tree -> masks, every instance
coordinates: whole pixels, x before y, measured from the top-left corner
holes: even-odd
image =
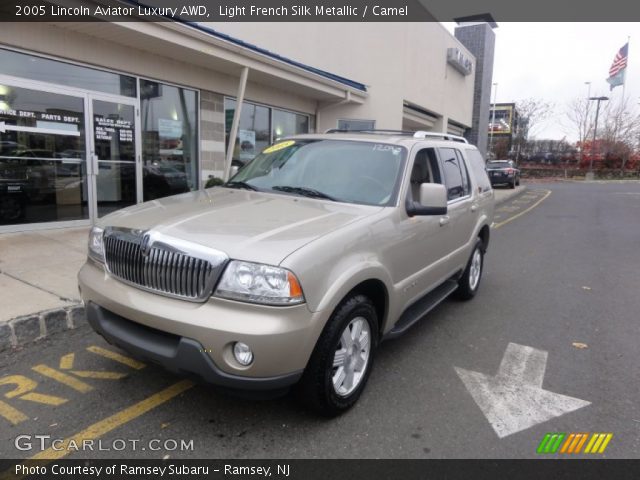
[[[622,174],[632,154],[640,149],[640,113],[637,108],[631,108],[627,100],[617,102],[610,102],[605,108],[603,113],[602,134],[600,135],[604,152],[605,158],[609,158],[615,161],[620,161],[620,170]]]
[[[591,137],[593,126],[593,119],[591,102],[586,97],[577,97],[567,103],[565,109],[563,122],[561,122],[569,134],[577,136],[578,139],[577,144],[579,148],[579,156],[578,163],[582,165],[585,143]]]
[[[519,159],[521,153],[527,151],[529,136],[533,137],[540,126],[542,121],[549,117],[553,112],[555,106],[552,102],[548,102],[541,99],[533,98],[528,98],[516,102],[516,110],[518,113],[518,124],[515,126],[516,130],[514,133],[512,148],[516,151],[516,159]]]
[[[601,104],[598,123],[597,140],[594,144],[592,140],[595,116],[595,105],[583,96],[574,99],[567,104],[565,111],[565,117],[566,125],[573,135],[577,136],[580,149],[579,162],[582,166],[585,155],[594,156],[602,156],[610,167],[620,165],[622,173],[633,153],[640,151],[640,113],[637,108],[630,107],[628,101],[616,101],[612,100]]]

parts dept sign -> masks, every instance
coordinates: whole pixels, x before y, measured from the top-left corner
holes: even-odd
[[[76,124],[80,124],[83,120],[81,116],[63,112],[58,113],[48,112],[38,112],[26,110],[10,109],[0,109],[0,117],[4,117],[3,120],[18,119],[32,119],[38,121],[43,121],[65,123]]]

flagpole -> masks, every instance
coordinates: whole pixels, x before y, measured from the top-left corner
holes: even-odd
[[[627,62],[624,73],[622,96],[622,105],[624,109],[626,90],[626,74],[628,67],[629,62],[629,58],[630,36],[628,36],[627,43]]]

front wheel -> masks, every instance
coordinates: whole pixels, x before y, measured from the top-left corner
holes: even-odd
[[[335,416],[345,411],[355,404],[364,389],[370,373],[378,340],[378,322],[375,308],[369,299],[362,295],[354,295],[344,301],[333,314],[318,341],[301,380],[296,389],[300,400],[315,411],[326,416]]]
[[[484,254],[482,241],[478,239],[472,252],[470,259],[462,276],[458,282],[458,288],[456,291],[456,296],[462,300],[469,300],[475,296],[479,287],[483,269],[483,264]]]

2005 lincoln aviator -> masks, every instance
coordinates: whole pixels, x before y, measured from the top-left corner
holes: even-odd
[[[494,197],[480,152],[462,138],[422,132],[338,132],[291,137],[267,148],[222,186],[144,203],[105,216],[90,232],[88,260],[79,273],[79,285],[90,325],[110,343],[168,369],[230,390],[279,391],[293,386],[301,399],[320,413],[333,416],[351,407],[363,392],[381,340],[400,335],[452,292],[462,299],[472,299],[478,290],[493,217]]]

